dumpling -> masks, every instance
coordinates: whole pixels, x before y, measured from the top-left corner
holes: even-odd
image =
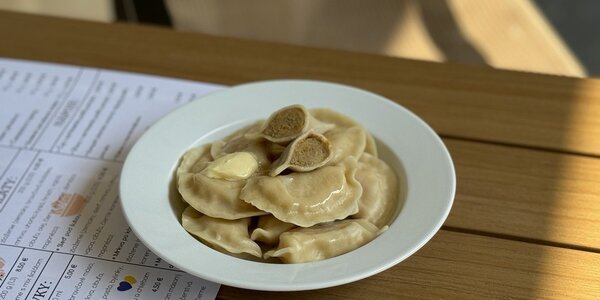
[[[315,119],[304,106],[297,104],[281,108],[270,115],[261,128],[258,133],[251,133],[244,135],[251,139],[262,138],[275,143],[281,143],[286,144],[301,135],[311,130],[312,130],[318,133],[323,133],[334,127],[334,125]]]
[[[252,231],[251,235],[251,239],[255,241],[259,241],[271,245],[275,245],[279,242],[279,237],[282,233],[287,231],[296,227],[296,225],[289,223],[283,222],[271,215],[267,215],[263,216],[260,216],[258,220],[257,228]]]
[[[310,131],[297,138],[287,146],[285,150],[277,160],[272,164],[272,168],[269,174],[271,176],[276,176],[286,169],[301,172],[307,172],[318,168],[326,164],[332,157],[332,146],[328,139],[324,136],[312,131]]]
[[[264,120],[260,120],[253,123],[234,132],[219,141],[226,143],[248,134],[257,134],[264,123]],[[214,156],[216,154],[214,153],[210,153]]]
[[[332,123],[339,127],[350,127],[357,126],[361,127],[359,123],[344,115],[329,109],[323,108],[315,108],[310,110],[310,113],[317,119],[323,122]],[[366,141],[365,152],[366,152],[376,157],[378,156],[376,144],[374,139],[372,135],[366,130],[364,130],[366,135]]]
[[[271,160],[273,161],[278,159],[281,155],[285,151],[286,147],[282,145],[274,143],[268,143],[267,148],[268,155]]]
[[[328,163],[329,165],[333,165],[337,164],[347,157],[352,156],[358,159],[365,150],[367,138],[367,134],[365,130],[358,126],[353,126],[351,127],[337,127],[324,134],[324,135],[330,142],[332,146],[332,156]]]
[[[276,177],[262,176],[249,178],[240,195],[241,199],[263,211],[269,212],[282,221],[295,224],[304,227],[309,227],[316,224],[345,218],[358,212],[358,200],[362,192],[362,188],[355,178],[355,174],[357,167],[357,162],[356,158],[349,157],[340,164],[335,166],[328,166],[306,173],[293,173]]]
[[[211,144],[207,144],[200,147],[193,148],[187,151],[183,156],[180,164],[177,170],[177,177],[184,173],[198,173],[204,169],[212,159],[210,152]]]
[[[398,203],[398,181],[395,173],[385,162],[365,152],[360,158],[358,162],[358,169],[356,173],[356,178],[360,183],[363,189],[363,192],[359,200],[359,209],[358,213],[352,216],[353,218],[366,219],[378,227],[382,227],[388,224],[395,213]]]
[[[282,233],[279,239],[279,244],[277,249],[267,251],[264,255],[265,258],[278,257],[285,263],[301,263],[321,260],[337,256],[343,254],[360,247],[372,240],[379,234],[379,230],[376,226],[365,220],[359,219],[354,220],[345,220],[324,224],[317,225],[309,228],[298,228]]]
[[[196,211],[193,207],[189,206],[184,211],[182,215],[182,225],[186,231],[196,236],[213,247],[220,251],[224,250],[231,253],[246,253],[258,257],[262,257],[262,252],[260,246],[249,237],[248,229],[251,219],[245,218],[234,220],[227,220],[216,218],[211,218]]]
[[[203,174],[184,173],[179,176],[178,183],[178,188],[183,200],[189,204],[198,211],[213,218],[220,218],[232,220],[253,216],[264,215],[267,213],[257,209],[253,206],[245,202],[240,199],[240,192],[245,184],[245,180],[231,181],[207,177]]]

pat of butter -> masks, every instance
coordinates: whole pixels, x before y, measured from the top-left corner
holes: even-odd
[[[245,152],[234,152],[219,158],[212,162],[202,171],[203,174],[211,178],[229,180],[239,180],[248,178],[255,172],[258,167],[258,164],[255,158],[251,153]]]

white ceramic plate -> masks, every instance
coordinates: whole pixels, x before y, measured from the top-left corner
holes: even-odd
[[[455,195],[455,175],[451,157],[440,139],[430,127],[410,111],[378,95],[359,89],[337,84],[313,81],[284,80],[245,84],[208,95],[169,114],[148,130],[132,149],[124,165],[120,185],[120,194],[123,211],[133,231],[154,253],[178,268],[202,278],[227,285],[251,289],[285,291],[323,288],[359,280],[387,269],[407,258],[433,237],[448,215]],[[212,142],[258,119],[264,119],[272,112],[284,106],[301,103],[307,107],[327,107],[351,117],[368,129],[377,140],[381,157],[394,168],[401,180],[400,209],[389,229],[367,245],[343,255],[318,262],[299,264],[268,264],[243,260],[217,252],[202,244],[180,226],[180,212],[184,206],[179,199],[172,183],[174,171],[182,154],[192,147]]]

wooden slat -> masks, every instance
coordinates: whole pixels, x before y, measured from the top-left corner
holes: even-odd
[[[594,299],[600,298],[600,254],[552,247],[446,231],[441,231],[426,246],[405,261],[390,269],[377,275],[351,284],[315,291],[276,293],[245,290],[223,286],[217,296],[221,299],[405,299],[409,298],[428,299]]]
[[[457,192],[454,205],[445,225],[460,228],[564,244],[576,245],[582,248],[593,248],[600,252],[600,158],[595,158],[511,147],[444,139],[455,163],[457,178]]]
[[[600,89],[600,80],[588,79],[584,80],[497,70],[481,66],[420,62],[380,56],[215,37],[201,34],[176,32],[166,29],[120,24],[111,25],[0,12],[0,56],[40,60],[150,73],[227,84],[278,78],[307,78],[336,81],[368,89],[393,99],[409,108],[422,117],[442,135],[453,136],[600,155]]]

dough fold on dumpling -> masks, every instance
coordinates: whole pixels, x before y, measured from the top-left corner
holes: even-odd
[[[366,130],[359,126],[354,126],[350,127],[337,127],[324,134],[331,144],[332,150],[332,156],[327,165],[333,165],[337,164],[347,157],[351,156],[358,159],[365,151],[367,136]]]
[[[186,231],[196,236],[213,247],[220,251],[223,249],[231,253],[246,253],[258,257],[262,257],[262,252],[259,245],[249,238],[248,229],[251,219],[245,218],[234,220],[227,220],[216,218],[211,218],[196,211],[193,207],[189,206],[184,211],[182,215],[182,225]]]
[[[270,245],[276,245],[279,240],[279,236],[284,232],[296,227],[296,225],[289,223],[283,222],[271,215],[265,215],[259,217],[257,227],[252,231],[251,236],[251,240],[263,242]]]
[[[241,192],[240,198],[261,210],[270,213],[282,221],[305,227],[309,227],[318,223],[327,222],[345,218],[358,212],[358,200],[362,192],[362,187],[355,178],[355,174],[357,167],[357,158],[349,157],[340,164],[335,166],[328,166],[306,173],[294,173],[274,177],[266,176],[250,177]]]
[[[199,173],[195,174],[191,173],[184,173],[179,176],[178,183],[178,188],[183,200],[189,204],[198,211],[213,218],[221,218],[230,220],[268,214],[256,208],[240,199],[240,192],[245,184],[245,180],[231,181],[211,178]]]
[[[310,109],[310,113],[317,119],[323,122],[336,124],[336,127],[351,127],[355,126],[362,127],[362,126],[351,118],[327,108],[314,108]],[[364,151],[376,157],[378,156],[376,143],[372,135],[365,129],[364,129],[366,136],[366,145]]]
[[[210,152],[211,144],[207,144],[200,147],[193,148],[185,152],[177,169],[177,177],[184,173],[198,173],[204,169],[212,159]]]
[[[398,202],[398,181],[395,173],[385,162],[365,152],[360,158],[358,162],[358,169],[356,173],[356,178],[360,183],[363,188],[363,192],[359,200],[359,212],[351,217],[355,218],[367,220],[380,228],[388,224],[393,216],[396,210]]]
[[[267,259],[273,257],[279,257],[284,263],[301,263],[321,260],[337,256],[346,253],[364,245],[376,237],[380,231],[376,226],[365,220],[359,219],[353,220],[343,220],[325,224],[321,224],[308,228],[298,228],[285,232],[280,235],[278,248],[273,250],[268,251],[263,255]]]
[[[263,120],[259,120],[232,133],[227,136],[219,141],[219,142],[228,143],[243,136],[248,134],[252,135],[253,134],[257,134],[264,123],[264,121]],[[211,155],[213,155],[213,157],[216,157],[218,153],[213,153],[213,149],[211,149]]]

